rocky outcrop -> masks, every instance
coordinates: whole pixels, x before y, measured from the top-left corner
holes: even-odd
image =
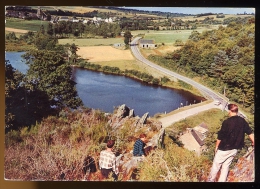
[[[250,148],[246,154],[241,158],[238,161],[232,170],[231,169],[227,179],[228,182],[254,182],[255,180],[255,165],[254,161],[255,157],[254,148]]]
[[[136,132],[140,129],[144,127],[147,127],[147,132],[148,132],[153,129],[157,129],[159,132],[152,137],[146,144],[146,150],[149,154],[148,150],[149,151],[162,146],[164,135],[165,134],[164,129],[162,129],[162,123],[154,120],[149,120],[149,113],[145,113],[141,118],[139,116],[135,116],[134,111],[135,110],[129,108],[124,104],[120,106],[119,106],[114,114],[108,116],[111,116],[110,121],[109,119],[108,124],[112,129],[114,131],[116,131],[121,128],[124,127],[126,122],[131,123],[132,123],[131,126],[135,127]],[[132,172],[131,171],[135,169],[140,161],[142,161],[142,158],[137,157],[133,157],[132,151],[124,153],[123,153],[118,156],[117,157],[117,162],[119,166],[120,168],[121,166],[121,171],[124,175],[128,175]]]

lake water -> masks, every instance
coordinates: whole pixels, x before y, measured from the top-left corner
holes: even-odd
[[[153,116],[157,113],[167,113],[180,107],[180,104],[186,105],[201,102],[201,98],[195,96],[188,92],[181,90],[176,90],[157,86],[149,85],[143,83],[127,77],[108,74],[101,73],[78,68],[73,68],[73,78],[76,83],[77,92],[86,107],[97,109],[107,112],[113,112],[114,108],[123,104],[134,110],[135,114],[141,116],[149,111],[149,116]],[[25,74],[28,67],[22,60],[20,56],[24,53],[18,52],[6,52],[6,60],[9,60],[13,67]]]

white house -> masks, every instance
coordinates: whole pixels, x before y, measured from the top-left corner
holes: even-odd
[[[79,22],[79,19],[75,18],[74,19],[73,17],[72,22]]]
[[[105,22],[110,23],[111,23],[113,22],[112,18],[107,18],[106,17]]]
[[[144,39],[140,39],[139,42],[139,48],[156,48],[157,46],[154,42],[154,40]]]
[[[84,21],[83,19],[83,24],[86,24],[90,21],[86,19]]]

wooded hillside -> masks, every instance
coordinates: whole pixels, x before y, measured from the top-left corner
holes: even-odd
[[[244,107],[248,107],[252,113],[254,110],[254,76],[255,54],[255,18],[245,18],[243,19],[234,19],[225,27],[221,26],[217,29],[200,33],[196,31],[193,31],[185,45],[180,49],[170,53],[163,57],[152,55],[150,55],[150,59],[167,68],[178,72],[187,74],[191,77],[200,77],[202,83],[221,93],[225,90],[225,95],[232,101],[234,101],[240,104]]]

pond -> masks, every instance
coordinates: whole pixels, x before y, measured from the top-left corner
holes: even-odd
[[[201,98],[183,90],[171,89],[159,86],[149,85],[127,77],[102,73],[79,68],[73,68],[73,80],[77,83],[76,87],[79,97],[82,99],[84,106],[91,108],[98,109],[107,112],[113,112],[114,108],[123,104],[126,104],[130,109],[134,109],[135,115],[141,116],[149,111],[149,116],[153,116],[157,113],[167,113],[176,109],[182,105],[188,105],[201,102]],[[9,60],[13,67],[25,74],[28,67],[21,59],[22,52],[6,52],[6,60]]]

